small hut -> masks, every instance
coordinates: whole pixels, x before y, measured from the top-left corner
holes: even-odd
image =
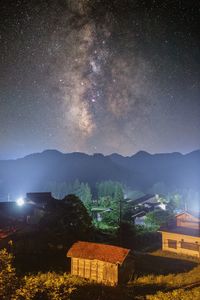
[[[115,246],[95,243],[79,241],[74,243],[67,253],[67,257],[71,257],[71,274],[86,278],[108,285],[116,285],[119,283],[125,282],[131,279],[133,274],[133,258],[131,255],[130,249],[123,248]]]

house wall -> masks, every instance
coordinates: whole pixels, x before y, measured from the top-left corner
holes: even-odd
[[[194,237],[181,234],[170,233],[168,232],[162,232],[162,250],[169,251],[186,255],[194,256],[200,258],[200,237]]]
[[[71,274],[73,275],[77,275],[81,277],[87,278],[95,281],[110,285],[114,285],[118,283],[118,265],[105,262],[97,260],[93,260],[78,258],[71,258]]]
[[[179,227],[191,228],[196,229],[200,229],[200,221],[196,218],[188,214],[182,214],[176,217],[176,225]]]

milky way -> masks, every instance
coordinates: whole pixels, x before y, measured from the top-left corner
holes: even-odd
[[[195,1],[132,1],[128,0],[96,1],[89,0],[75,1],[19,1],[3,1],[1,12],[0,57],[0,158],[16,157],[50,148],[55,148],[65,152],[82,151],[89,153],[102,152],[106,154],[114,152],[130,155],[140,150],[146,150],[152,152],[191,151],[200,147],[200,59],[200,40],[198,32],[200,12],[200,5]]]

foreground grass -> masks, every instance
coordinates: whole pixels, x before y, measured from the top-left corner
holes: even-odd
[[[195,258],[183,256],[167,252],[159,251],[155,251],[157,252],[147,253],[137,253],[135,258],[136,272],[138,276],[149,275],[161,275],[176,274],[180,273],[187,272],[194,268],[198,265],[199,261],[199,260],[195,259]]]
[[[173,292],[162,293],[164,292],[159,292],[155,295],[151,296],[147,296],[146,299],[149,300],[199,300],[200,298],[200,287],[199,287],[188,290],[183,289],[175,290],[171,291]]]
[[[156,294],[158,292],[167,293],[173,293],[173,291],[179,289],[188,290],[188,295],[192,289],[200,287],[200,266],[198,266],[191,270],[192,271],[177,274],[159,275],[149,275],[140,277],[134,280],[133,282],[129,283],[129,289],[133,289],[135,291],[135,295],[144,297],[144,298],[141,299],[155,299],[152,297],[146,298],[144,296],[152,294]],[[159,298],[154,298],[157,299],[166,299],[159,296]],[[175,297],[171,299],[176,299]]]
[[[139,261],[143,261],[142,267],[145,272],[145,264],[147,276],[140,276],[133,281],[128,286],[130,290],[134,290],[134,294],[133,296],[137,299],[160,300],[184,300],[188,299],[195,300],[200,300],[200,269],[199,260],[190,257],[180,256],[174,254],[158,251],[153,253],[141,256],[140,255]],[[173,272],[169,273],[169,270],[174,270]],[[148,260],[148,264],[146,265],[147,260]]]

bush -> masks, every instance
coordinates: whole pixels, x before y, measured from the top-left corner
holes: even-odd
[[[13,257],[12,255],[8,253],[6,249],[4,249],[0,251],[0,299],[4,299],[9,300],[11,297],[16,288],[17,278],[15,273],[15,269],[12,266]]]
[[[75,289],[76,291],[75,283],[72,279],[70,280],[68,275],[66,274],[59,275],[59,274],[47,272],[49,273],[39,273],[36,275],[32,275],[26,276],[22,279],[22,283],[20,288],[16,290],[15,296],[11,300],[38,300],[40,299],[45,300],[49,299],[54,300],[66,300],[70,299],[70,295]]]

